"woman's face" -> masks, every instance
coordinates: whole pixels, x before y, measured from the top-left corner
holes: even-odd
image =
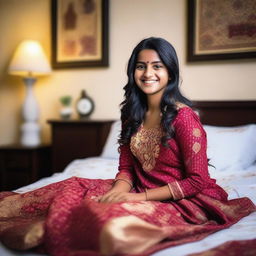
[[[145,49],[140,52],[137,59],[134,76],[135,81],[137,85],[145,94],[150,95],[159,94],[163,94],[166,87],[170,78],[166,66],[162,62],[158,54],[155,50],[149,49]]]

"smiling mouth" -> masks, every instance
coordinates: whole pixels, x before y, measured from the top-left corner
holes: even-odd
[[[145,84],[152,84],[158,82],[158,80],[143,80],[141,81]]]

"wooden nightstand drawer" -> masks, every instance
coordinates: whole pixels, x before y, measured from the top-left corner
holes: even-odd
[[[61,172],[72,160],[84,158],[92,156],[96,156],[100,155],[103,146],[109,133],[110,127],[114,120],[94,120],[87,119],[83,120],[49,120],[48,123],[50,123],[52,130],[52,166],[54,172]]]
[[[29,155],[25,152],[19,152],[19,154],[16,153],[18,152],[10,152],[7,154],[5,154],[5,167],[8,169],[19,169],[28,168],[30,164],[30,160]]]
[[[26,147],[19,145],[8,145],[6,146],[0,146],[0,190],[12,190],[22,186],[26,185],[35,181],[43,177],[51,175],[51,147],[48,145],[43,145],[32,147]]]

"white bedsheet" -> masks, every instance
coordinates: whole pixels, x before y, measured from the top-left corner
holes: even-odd
[[[243,240],[256,238],[256,212],[240,220],[239,222],[227,229],[219,231],[207,237],[203,240],[178,246],[166,249],[153,254],[155,256],[168,256],[172,255],[179,256],[185,256],[190,253],[200,252],[217,246],[227,241],[234,240]],[[93,157],[84,159],[76,160],[69,164],[62,173],[57,173],[50,177],[42,179],[34,183],[16,190],[16,192],[23,193],[44,186],[48,184],[66,179],[73,176],[83,177],[92,179],[97,178],[107,179],[108,178],[114,178],[118,167],[118,160],[114,159],[108,159],[100,157]],[[211,170],[211,176],[216,179],[218,184],[222,186],[228,193],[230,199],[247,196],[256,204],[256,163],[245,170],[227,171],[223,172]],[[34,256],[39,254],[18,253],[8,250],[1,245],[0,248],[0,256],[14,256],[23,255],[21,256],[29,255]]]

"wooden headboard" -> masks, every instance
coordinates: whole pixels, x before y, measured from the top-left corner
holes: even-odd
[[[198,111],[200,116],[201,122],[205,124],[217,126],[232,126],[248,124],[252,123],[256,123],[256,101],[193,101],[194,105],[194,109]]]

